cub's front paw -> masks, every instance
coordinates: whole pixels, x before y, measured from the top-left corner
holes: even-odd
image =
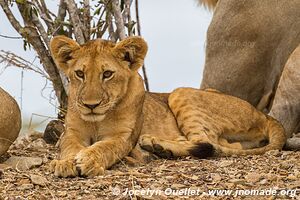
[[[85,150],[81,150],[75,157],[75,161],[76,169],[78,173],[79,176],[88,177],[92,177],[105,174],[104,173],[105,167],[104,168],[103,164],[100,159],[96,157],[95,152],[89,149],[83,149]]]
[[[77,171],[76,170],[75,164],[73,159],[65,159],[63,160],[53,160],[50,164],[50,171],[54,172],[54,175],[58,177],[74,177],[78,175]]]

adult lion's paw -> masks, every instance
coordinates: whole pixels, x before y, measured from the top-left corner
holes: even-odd
[[[95,154],[89,149],[83,149],[85,150],[81,150],[75,157],[75,161],[76,169],[78,173],[79,176],[88,177],[92,177],[105,174],[104,173],[105,168],[102,164],[100,160],[96,158]]]
[[[55,173],[53,174],[58,177],[74,177],[78,175],[77,170],[76,172],[76,167],[73,159],[67,159],[63,160],[53,160],[50,164],[50,170]]]

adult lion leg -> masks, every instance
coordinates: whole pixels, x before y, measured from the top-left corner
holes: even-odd
[[[118,136],[114,136],[101,141],[99,141],[94,144],[93,145],[81,150],[75,157],[75,161],[76,169],[80,176],[84,176],[91,177],[103,174],[105,169],[110,167],[118,161],[125,157],[132,149],[132,145],[128,136],[128,134],[123,134]]]
[[[293,134],[298,132],[300,127],[300,105],[299,107],[300,99],[300,80],[299,82],[300,76],[300,44],[292,54],[286,64],[281,77],[279,83],[274,99],[271,110],[269,114],[271,116],[278,120],[284,127],[287,138],[288,138],[284,149],[293,150],[300,150],[300,137],[293,137]]]
[[[74,159],[75,155],[81,150],[85,148],[85,146],[84,141],[79,138],[76,133],[67,130],[65,134],[62,137],[60,143],[60,151],[61,149],[60,156],[60,160],[53,160],[50,164],[50,169],[53,173],[54,171],[55,176],[62,177],[73,177],[78,175],[75,164]]]
[[[297,133],[298,129],[298,125],[300,121],[300,80],[300,44],[294,52],[293,52],[285,66],[281,77],[279,83],[274,99],[271,110],[269,114],[271,116],[278,120],[283,126],[285,130],[287,138],[292,137],[293,133]]]

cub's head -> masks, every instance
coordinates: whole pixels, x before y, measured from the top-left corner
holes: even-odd
[[[74,109],[80,113],[81,118],[87,121],[101,121],[110,110],[111,110],[126,96],[127,92],[134,92],[128,90],[130,80],[134,77],[139,76],[137,71],[142,66],[147,50],[147,44],[141,37],[130,37],[116,44],[109,41],[99,39],[80,45],[73,40],[64,36],[57,36],[52,39],[50,46],[52,55],[58,67],[66,74],[70,81],[69,90],[69,105]]]

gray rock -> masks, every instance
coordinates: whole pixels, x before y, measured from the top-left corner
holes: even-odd
[[[31,174],[30,177],[31,182],[35,185],[45,186],[47,183],[47,179],[44,177],[37,175]]]
[[[24,157],[12,156],[7,160],[3,163],[10,166],[15,169],[17,169],[23,171],[34,168],[35,167],[41,166],[43,163],[43,162],[42,158],[36,157]]]
[[[299,151],[300,149],[300,138],[298,137],[295,137],[287,139],[286,143],[284,148],[287,150]]]
[[[58,140],[63,132],[64,132],[65,128],[63,122],[59,120],[54,120],[50,121],[46,128],[44,132],[43,138],[46,142],[48,144],[55,144]]]
[[[19,188],[16,189],[21,190],[30,190],[34,188],[34,185],[32,184],[23,184],[17,187]]]
[[[4,155],[16,139],[18,137],[21,127],[21,113],[17,103],[13,97],[12,97],[5,91],[0,87],[0,140],[0,156]]]
[[[45,141],[41,138],[40,138],[38,139],[37,139],[33,141],[29,144],[27,148],[39,151],[43,151],[47,150],[47,145]]]

